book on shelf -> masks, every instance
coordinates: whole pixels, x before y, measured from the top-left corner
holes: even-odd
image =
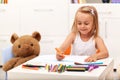
[[[111,0],[111,3],[120,3],[120,0]]]
[[[86,0],[71,0],[71,3],[76,4],[86,3]]]
[[[4,0],[4,4],[7,4],[8,2],[8,0]]]
[[[0,0],[0,4],[7,4],[8,2],[8,0]]]

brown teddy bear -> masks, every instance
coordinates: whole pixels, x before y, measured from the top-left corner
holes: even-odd
[[[39,42],[41,40],[41,36],[39,32],[34,32],[31,37],[31,35],[24,35],[20,37],[18,37],[18,35],[14,33],[11,37],[11,43],[13,44],[12,48],[12,52],[14,56],[13,58],[6,62],[3,66],[3,70],[6,71],[7,71],[25,62],[33,58],[34,58],[39,55],[40,51],[40,47]]]

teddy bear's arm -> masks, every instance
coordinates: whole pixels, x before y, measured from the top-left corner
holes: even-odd
[[[27,61],[36,57],[36,55],[33,55],[31,56],[19,59],[19,61],[16,61],[18,62],[14,65],[15,67]]]
[[[13,68],[16,63],[20,58],[18,56],[17,58],[13,58],[11,59],[3,65],[2,69],[5,71],[7,71]]]

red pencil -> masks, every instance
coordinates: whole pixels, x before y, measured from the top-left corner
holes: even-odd
[[[22,65],[22,68],[26,69],[35,70],[39,70],[39,68],[37,67],[29,67]]]

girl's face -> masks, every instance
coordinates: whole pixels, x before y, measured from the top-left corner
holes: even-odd
[[[76,19],[78,20],[76,20],[77,22],[77,28],[81,35],[90,35],[90,33],[93,27],[93,19],[92,15],[91,15],[87,13],[78,12]]]

